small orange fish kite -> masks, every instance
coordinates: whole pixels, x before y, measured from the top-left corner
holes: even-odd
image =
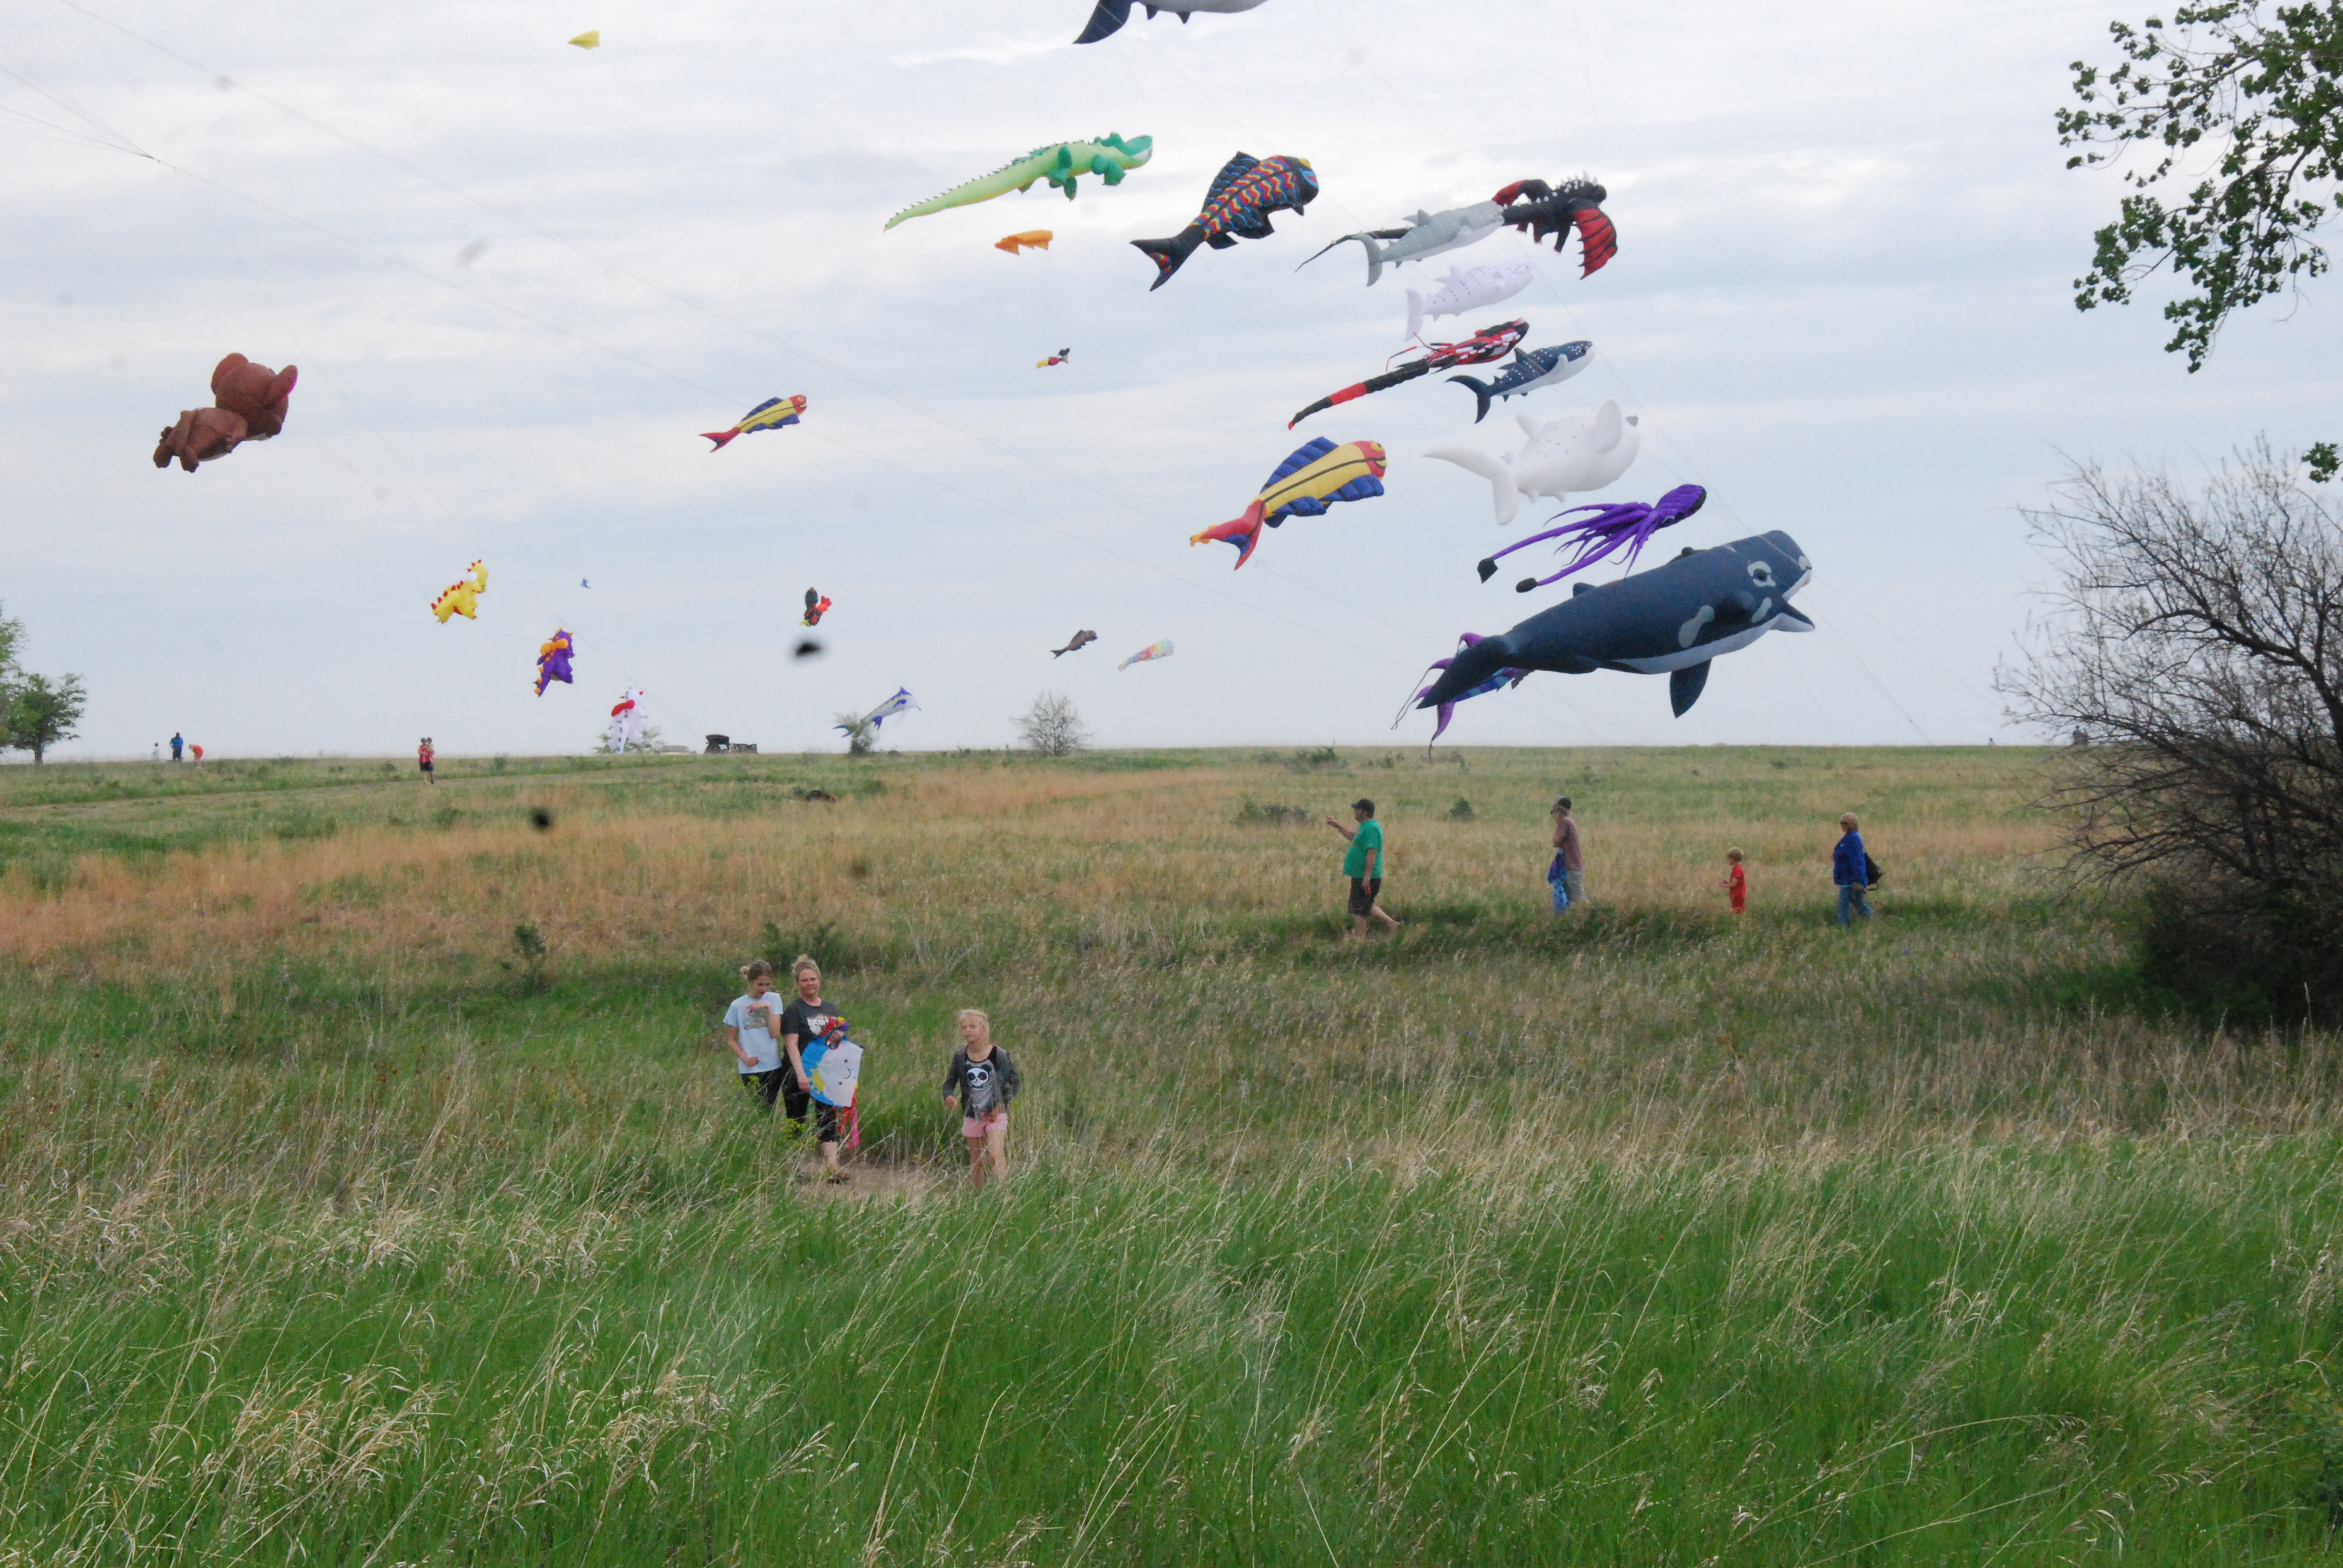
[[[1037,229],[1010,235],[995,242],[995,248],[1012,255],[1019,255],[1025,248],[1047,249],[1054,236],[1053,230]]]
[[[1036,362],[1036,367],[1051,367],[1068,362],[1071,356],[1071,347],[1060,349],[1056,354]]]

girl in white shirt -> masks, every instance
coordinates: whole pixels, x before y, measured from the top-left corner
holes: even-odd
[[[779,1037],[780,1006],[772,993],[772,965],[759,960],[740,969],[749,990],[731,1002],[724,1020],[729,1046],[737,1059],[742,1085],[760,1100],[769,1113],[781,1091],[787,1072],[782,1061]]]

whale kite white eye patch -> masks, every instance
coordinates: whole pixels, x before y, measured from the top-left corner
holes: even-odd
[[[1761,560],[1750,563],[1746,570],[1752,581],[1761,588],[1771,588],[1775,586],[1774,574],[1770,563]]]

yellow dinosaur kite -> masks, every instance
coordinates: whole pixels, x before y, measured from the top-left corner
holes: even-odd
[[[477,596],[488,588],[488,573],[482,561],[475,559],[467,569],[470,575],[468,578],[460,578],[443,591],[431,604],[431,609],[441,624],[446,624],[453,614],[461,614],[468,619],[477,619]]]

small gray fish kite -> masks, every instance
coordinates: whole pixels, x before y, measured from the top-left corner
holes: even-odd
[[[1077,631],[1065,647],[1052,650],[1053,658],[1079,649],[1098,639],[1095,631],[1084,629]]]

